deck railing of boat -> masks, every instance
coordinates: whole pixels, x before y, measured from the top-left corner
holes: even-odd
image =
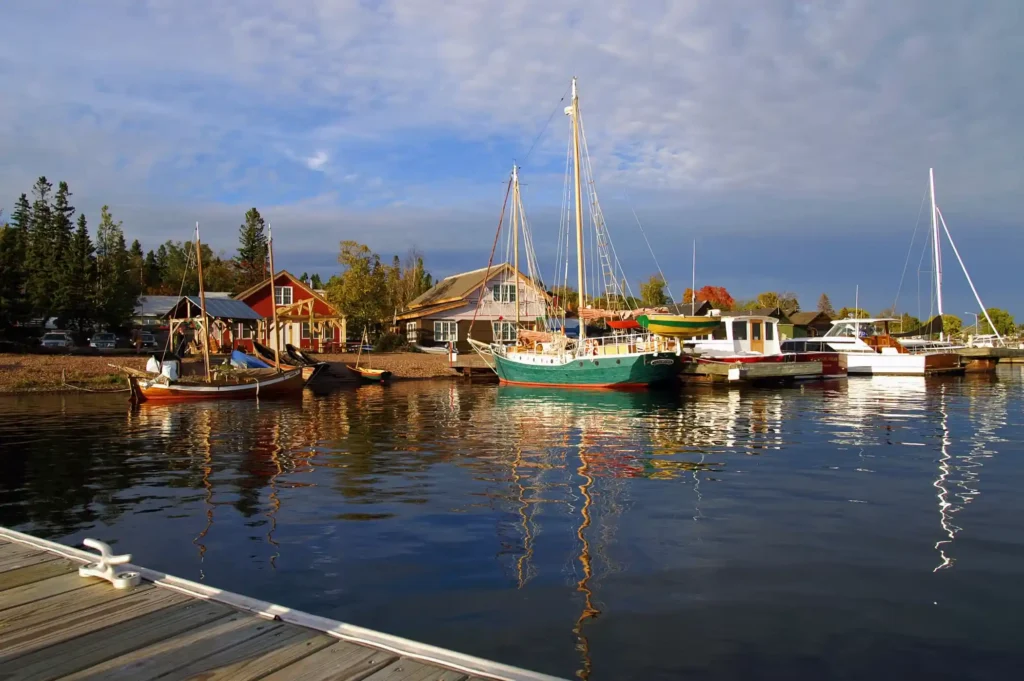
[[[666,352],[681,353],[680,341],[650,333],[621,333],[612,335],[588,337],[583,340],[581,345],[577,339],[571,339],[565,348],[572,352],[576,352],[577,356],[586,356],[592,354],[600,354],[601,348],[625,346],[623,353],[648,352]],[[545,347],[546,343],[538,343],[537,347],[541,352]],[[512,347],[506,346],[506,350]]]

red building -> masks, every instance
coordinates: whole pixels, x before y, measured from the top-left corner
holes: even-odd
[[[258,313],[262,318],[255,331],[239,326],[236,339],[252,338],[254,332],[259,341],[271,347],[275,346],[272,318],[273,313],[272,300],[276,302],[281,341],[304,349],[327,352],[343,348],[346,341],[346,321],[339,311],[326,300],[322,294],[314,290],[286,271],[279,271],[275,277],[273,298],[268,279],[234,296],[235,300],[241,300]]]

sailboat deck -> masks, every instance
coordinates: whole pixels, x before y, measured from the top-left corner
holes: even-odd
[[[551,677],[362,629],[139,568],[144,580],[137,588],[117,589],[103,579],[79,577],[77,570],[89,554],[0,528],[0,677],[27,680],[72,679],[119,679],[142,681],[149,679],[268,680],[428,681],[547,680]]]

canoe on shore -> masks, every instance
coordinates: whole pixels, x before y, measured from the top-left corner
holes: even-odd
[[[356,367],[349,367],[359,375],[363,380],[379,382],[385,381],[391,378],[393,372],[385,370],[354,366]]]

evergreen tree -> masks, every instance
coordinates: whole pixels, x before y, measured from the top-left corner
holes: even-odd
[[[316,290],[321,290],[324,288],[323,283],[319,274],[314,272],[310,279],[310,287]]]
[[[123,324],[131,317],[138,299],[138,286],[130,268],[130,259],[120,222],[114,222],[108,206],[103,206],[101,210],[101,218],[96,237],[97,275],[96,299],[98,319],[113,329]]]
[[[130,266],[135,284],[140,292],[144,291],[147,284],[145,274],[145,256],[141,245],[138,239],[134,239],[129,250],[129,258]]]
[[[26,276],[25,284],[27,303],[33,315],[45,319],[49,316],[53,306],[51,283],[53,244],[51,225],[50,194],[53,185],[42,175],[33,188],[34,199],[30,215],[25,262]]]
[[[62,326],[64,321],[68,319],[73,307],[72,300],[76,283],[70,279],[71,273],[75,268],[70,251],[72,243],[74,224],[72,220],[75,209],[69,202],[71,194],[67,182],[60,181],[50,212],[50,256],[48,260],[48,277],[51,294],[52,313],[58,317]]]
[[[90,327],[96,316],[95,297],[97,271],[96,267],[95,250],[90,238],[85,215],[79,215],[77,227],[72,237],[68,255],[65,261],[65,280],[68,286],[67,306],[62,312],[62,317],[68,320],[73,328],[82,331]]]
[[[152,249],[145,255],[144,266],[144,273],[145,287],[143,293],[155,294],[159,293],[162,278],[157,256]]]
[[[238,255],[235,259],[235,265],[239,274],[237,284],[239,290],[243,290],[263,281],[268,276],[267,267],[268,244],[265,221],[254,206],[245,215],[245,223],[240,226]]]
[[[817,310],[827,315],[832,318],[836,318],[836,312],[832,305],[828,296],[824,293],[822,293],[817,304]]]
[[[171,286],[169,275],[169,257],[167,244],[161,244],[156,251],[156,265],[159,272],[159,289],[162,294],[168,295],[172,295],[177,292],[178,288]]]
[[[4,226],[0,232],[0,328],[25,321],[28,310],[24,293],[26,272],[25,267],[25,253],[31,220],[31,208],[26,195],[22,193],[15,205],[15,209],[11,216],[10,224]]]

